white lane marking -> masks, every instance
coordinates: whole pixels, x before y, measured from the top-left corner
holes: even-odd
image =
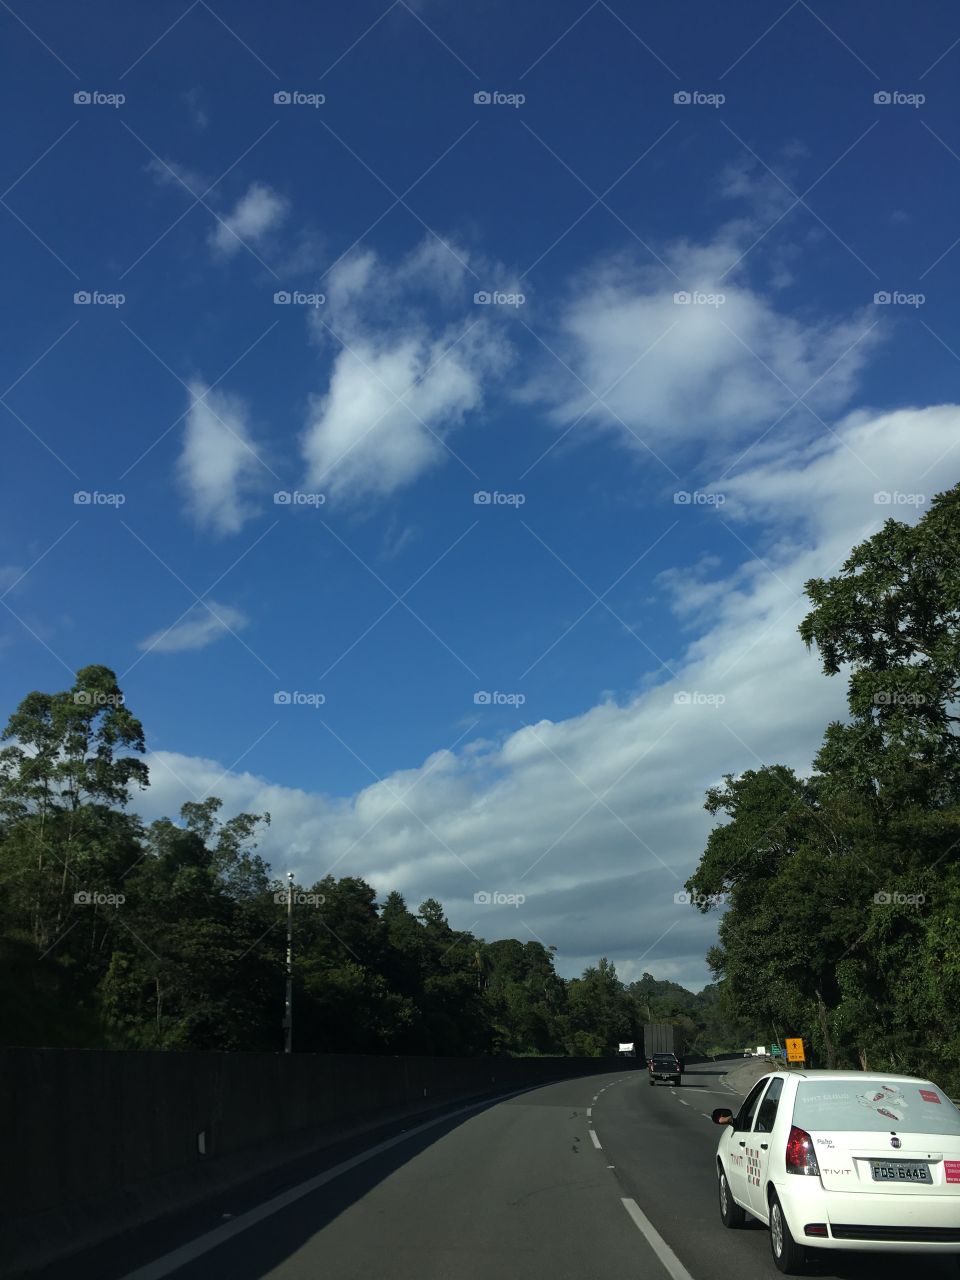
[[[351,1157],[328,1170],[278,1195],[249,1211],[124,1276],[122,1280],[162,1280],[196,1259],[356,1167],[424,1131],[483,1106],[530,1092],[532,1088],[524,1088],[454,1110],[417,1126]]]
[[[592,1115],[592,1107],[588,1107],[586,1113],[586,1114],[589,1119]]]
[[[680,1105],[685,1105],[683,1106],[689,1107],[690,1104],[682,1099],[678,1099]]]
[[[602,1150],[601,1144],[598,1138],[595,1130],[591,1129],[589,1131],[593,1144],[597,1150]]]
[[[690,1274],[676,1255],[632,1198],[621,1198],[622,1204],[657,1256],[672,1280],[693,1280]]]

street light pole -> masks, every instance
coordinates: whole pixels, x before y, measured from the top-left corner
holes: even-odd
[[[288,872],[287,917],[286,980],[284,1026],[285,1032],[284,1053],[292,1053],[292,994],[293,984],[292,961],[293,950],[292,929],[292,914],[294,877],[292,872]]]

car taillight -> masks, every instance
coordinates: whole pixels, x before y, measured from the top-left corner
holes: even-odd
[[[786,1146],[786,1172],[800,1175],[819,1176],[819,1168],[812,1140],[808,1133],[793,1125],[790,1131]]]

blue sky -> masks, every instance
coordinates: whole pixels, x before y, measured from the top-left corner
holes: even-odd
[[[842,684],[824,679],[796,636],[805,578],[834,571],[848,548],[892,513],[912,521],[934,493],[958,481],[957,327],[960,18],[951,6],[760,4],[634,10],[617,4],[358,4],[327,15],[304,6],[197,3],[4,6],[4,146],[3,523],[0,541],[0,696],[10,711],[29,688],[57,689],[88,662],[110,664],[148,733],[154,787],[136,803],[150,817],[213,789],[230,808],[270,808],[275,822],[264,847],[278,872],[364,874],[381,888],[443,899],[456,926],[553,942],[566,974],[608,953],[628,979],[645,970],[699,985],[715,923],[673,902],[709,831],[701,795],[723,773],[778,759],[806,769],[827,719],[844,713]],[[476,907],[476,890],[526,894],[522,909]],[[316,305],[275,302],[276,294],[312,295]]]

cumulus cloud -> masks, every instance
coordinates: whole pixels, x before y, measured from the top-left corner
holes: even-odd
[[[189,384],[190,405],[185,421],[184,442],[178,466],[179,476],[186,492],[188,506],[197,522],[221,534],[236,533],[254,510],[249,495],[261,471],[266,469],[257,452],[248,427],[246,406],[239,397],[209,388],[198,379]]]
[[[777,310],[770,298],[725,273],[737,256],[739,241],[725,239],[708,246],[677,245],[667,258],[676,275],[634,266],[622,260],[607,263],[582,280],[561,313],[558,352],[576,377],[559,375],[555,366],[526,393],[546,400],[555,424],[613,433],[623,442],[636,446],[639,438],[656,450],[687,446],[708,436],[725,447],[789,415],[801,396],[818,416],[835,412],[848,400],[867,355],[876,342],[875,317],[866,311],[824,323],[804,320]]]
[[[367,250],[348,255],[329,273],[324,312],[312,320],[317,339],[334,344],[335,354],[326,391],[311,400],[309,418],[302,444],[308,471],[306,484],[354,501],[388,494],[412,482],[448,454],[448,438],[454,428],[482,406],[488,385],[501,376],[510,362],[510,348],[498,324],[472,308],[472,288],[463,254],[430,240],[392,267]]]
[[[204,649],[228,633],[244,629],[250,621],[239,609],[210,600],[197,604],[181,619],[169,627],[158,630],[141,642],[139,648],[144,651],[170,653]]]
[[[265,184],[254,182],[239,200],[233,209],[219,220],[210,235],[210,242],[216,251],[224,257],[231,257],[245,245],[257,245],[283,221],[288,211],[288,201]]]
[[[713,941],[715,921],[673,901],[704,847],[712,821],[702,809],[703,794],[725,774],[777,761],[807,772],[827,721],[845,715],[845,682],[823,677],[816,654],[807,654],[795,630],[808,606],[801,587],[809,577],[834,574],[854,543],[868,536],[890,515],[913,521],[923,508],[893,500],[893,493],[932,495],[960,479],[960,407],[950,405],[884,414],[855,414],[836,425],[836,435],[745,471],[723,486],[728,500],[716,513],[718,535],[740,559],[735,570],[720,575],[718,559],[678,567],[659,585],[695,632],[680,655],[661,654],[677,675],[621,703],[611,698],[567,721],[531,723],[500,741],[476,740],[456,751],[444,750],[345,799],[282,787],[249,773],[232,774],[216,762],[157,752],[151,789],[142,802],[146,816],[175,811],[184,800],[213,788],[228,809],[269,810],[274,820],[262,847],[278,874],[290,869],[307,881],[326,873],[363,875],[383,894],[396,887],[415,905],[430,895],[443,901],[453,924],[487,937],[535,938],[558,947],[558,967],[567,976],[607,954],[628,979],[647,970],[694,986],[708,979],[703,953]],[[475,892],[526,894],[520,908],[477,904]],[[697,608],[688,609],[688,593],[699,593]]]

